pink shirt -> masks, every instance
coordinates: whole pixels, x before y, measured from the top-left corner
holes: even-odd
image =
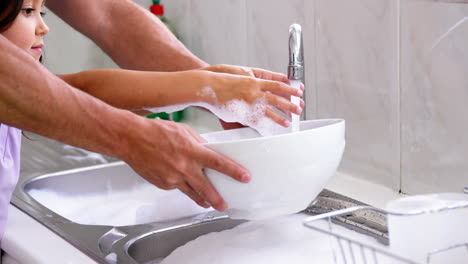
[[[20,162],[21,132],[21,130],[0,123],[0,242],[4,233],[8,215],[8,206],[10,202],[12,194],[19,178]]]

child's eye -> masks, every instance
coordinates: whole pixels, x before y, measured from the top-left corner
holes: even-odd
[[[40,12],[40,14],[43,18],[46,14],[46,12]]]
[[[22,12],[27,16],[30,16],[35,9],[31,8],[25,8],[23,10],[22,8]]]

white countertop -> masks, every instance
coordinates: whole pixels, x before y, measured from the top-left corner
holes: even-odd
[[[2,241],[2,250],[4,251],[19,264],[33,263],[36,264],[86,264],[91,263],[95,264],[96,262],[74,247],[66,241],[44,226],[14,206],[10,204],[9,209],[9,218],[5,234]]]
[[[406,196],[403,194],[401,194],[387,187],[374,183],[340,172],[338,172],[332,179],[327,186],[326,189],[353,199],[367,204],[381,209],[385,209],[387,202],[391,200],[400,198]]]

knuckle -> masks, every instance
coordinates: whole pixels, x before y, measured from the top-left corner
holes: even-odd
[[[212,160],[212,166],[216,169],[221,168],[224,164],[225,163],[223,158],[219,157],[214,157]]]
[[[284,90],[285,88],[284,84],[280,82],[272,81],[271,80],[272,86],[276,91]]]
[[[166,183],[162,183],[157,185],[160,189],[166,190],[170,190],[174,189],[173,187]]]
[[[215,196],[211,198],[210,203],[211,204],[216,207],[216,206],[220,206],[223,202],[222,198],[219,197],[219,196]]]
[[[166,183],[165,184],[170,187],[174,188],[175,186],[179,186],[181,183],[181,179],[178,177],[170,177],[166,179]]]
[[[212,66],[215,72],[216,71],[217,72],[222,70],[223,65],[219,64]]]
[[[258,82],[256,79],[248,77],[245,77],[241,79],[245,82],[246,85],[251,86],[256,86]]]

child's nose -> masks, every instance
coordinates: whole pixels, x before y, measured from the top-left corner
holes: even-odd
[[[48,27],[42,18],[41,17],[40,22],[36,30],[36,34],[42,36],[46,35],[49,31],[49,28]]]

